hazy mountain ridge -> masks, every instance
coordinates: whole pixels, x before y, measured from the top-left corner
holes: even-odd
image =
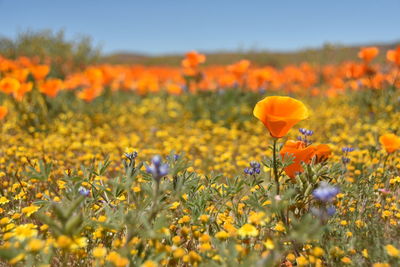
[[[400,41],[391,43],[376,43],[361,45],[348,46],[331,44],[327,44],[320,48],[311,48],[301,49],[297,51],[291,52],[257,51],[236,51],[205,52],[207,59],[206,65],[230,64],[241,59],[247,59],[258,65],[270,65],[279,67],[288,64],[294,64],[302,62],[321,63],[321,64],[342,62],[348,60],[357,60],[357,53],[361,47],[372,46],[376,46],[380,49],[380,53],[376,60],[377,62],[382,61],[386,58],[386,50],[393,49],[398,45],[400,45]],[[118,52],[103,56],[101,59],[102,62],[118,64],[133,64],[156,65],[165,65],[178,66],[184,55],[182,54],[169,54],[153,56],[139,53],[123,52]]]

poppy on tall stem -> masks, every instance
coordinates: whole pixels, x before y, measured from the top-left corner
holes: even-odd
[[[254,109],[253,113],[255,117],[262,121],[264,125],[269,131],[271,136],[277,139],[285,136],[293,126],[299,122],[308,118],[309,114],[307,107],[300,101],[290,97],[282,96],[271,96],[265,98],[257,103]]]
[[[307,119],[309,115],[307,107],[302,102],[287,96],[271,96],[265,98],[257,103],[253,111],[254,116],[260,120],[268,130],[273,139],[273,168],[274,178],[277,189],[276,190],[278,196],[280,192],[280,188],[277,157],[277,143],[278,139],[284,137],[294,125],[303,120]]]

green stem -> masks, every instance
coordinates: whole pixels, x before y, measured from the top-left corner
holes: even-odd
[[[153,201],[150,213],[149,222],[150,223],[152,223],[153,219],[156,217],[158,205],[158,198],[160,186],[160,182],[162,181],[156,181],[155,185]]]
[[[278,171],[277,161],[276,150],[277,138],[274,138],[273,145],[273,166],[274,176],[276,187],[276,192],[278,196],[280,193],[280,187]]]

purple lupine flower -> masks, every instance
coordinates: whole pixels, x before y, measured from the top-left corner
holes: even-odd
[[[174,154],[172,158],[173,161],[177,161],[179,159],[179,155],[178,154]],[[168,159],[166,160],[170,160],[171,159],[170,156],[165,157]]]
[[[135,151],[131,153],[125,153],[124,156],[130,160],[132,161],[132,160],[136,159],[137,155],[138,157],[138,152]]]
[[[260,163],[259,163],[255,161],[251,161],[250,164],[251,167],[254,168],[260,168]]]
[[[329,185],[327,182],[323,181],[318,188],[313,191],[313,193],[312,193],[315,198],[323,202],[331,202],[335,196],[339,193],[339,189],[337,187]]]
[[[333,206],[330,206],[326,208],[325,207],[321,208],[313,207],[310,209],[311,213],[322,220],[324,220],[324,221],[328,219],[335,214],[336,210]]]
[[[328,216],[333,216],[336,212],[336,210],[334,206],[330,206],[327,208],[327,212]]]
[[[261,170],[260,171],[261,164],[256,161],[251,161],[249,165],[250,165],[250,168],[248,168],[248,167],[244,169],[244,173],[249,175],[260,174]]]
[[[79,194],[86,197],[89,196],[90,192],[91,191],[82,186],[80,186],[78,190]]]
[[[350,158],[346,157],[343,156],[341,159],[343,164],[345,164],[345,165],[349,163],[350,162]]]
[[[343,147],[342,150],[342,152],[346,153],[353,152],[355,149],[352,147]]]
[[[169,171],[169,165],[165,163],[165,164],[162,163],[162,159],[161,156],[157,155],[152,158],[152,164],[146,166],[146,172],[152,175],[155,180],[158,181],[163,177],[167,175]]]
[[[314,134],[314,131],[303,128],[300,128],[299,131],[302,135],[303,136],[299,136],[298,135],[297,140],[304,142],[307,146],[311,144],[312,142],[313,141],[307,138],[311,136]]]

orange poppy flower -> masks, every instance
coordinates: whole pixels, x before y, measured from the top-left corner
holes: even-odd
[[[307,164],[311,162],[312,158],[315,154],[316,150],[316,146],[310,146],[306,147],[304,142],[300,141],[296,141],[288,140],[282,148],[280,154],[283,160],[288,156],[293,158],[293,163],[288,166],[284,168],[285,172],[290,178],[294,178],[296,175],[296,173],[300,173],[304,171],[301,163],[303,162]]]
[[[101,87],[92,86],[84,89],[77,94],[78,98],[79,98],[87,102],[91,102],[92,101],[102,93],[103,88]]]
[[[186,76],[195,76],[197,73],[197,69],[195,68],[189,67],[185,67],[183,70],[183,74]]]
[[[307,164],[311,163],[312,160],[315,156],[315,162],[320,163],[325,161],[329,158],[331,154],[331,150],[329,146],[325,144],[305,146],[307,145],[301,141],[296,141],[288,140],[282,148],[280,154],[283,160],[288,156],[293,157],[293,163],[288,166],[284,169],[286,174],[291,178],[294,178],[296,175],[296,173],[300,173],[304,171],[301,164],[303,162]]]
[[[0,106],[0,119],[2,119],[6,116],[8,112],[8,108],[5,106]]]
[[[382,145],[385,149],[387,153],[392,153],[400,149],[400,137],[394,134],[390,133],[389,133],[381,136],[380,136],[379,140]]]
[[[186,58],[183,60],[182,61],[182,66],[186,68],[191,68],[195,67],[200,64],[205,62],[206,58],[204,54],[201,54],[196,51],[191,51],[186,54]]]
[[[89,67],[85,72],[85,74],[90,84],[93,85],[97,86],[97,87],[103,84],[104,80],[103,73],[101,70],[101,69],[94,67]]]
[[[270,96],[272,97],[267,97],[257,103],[253,111],[254,116],[263,122],[265,126],[269,131],[272,137],[276,138],[280,138],[286,135],[291,128],[296,124],[302,120],[307,119],[309,115],[308,111],[305,105],[301,102],[297,100],[290,97],[280,96]]]
[[[20,82],[25,82],[29,74],[29,70],[24,68],[20,68],[15,70],[10,73],[10,76],[16,79]]]
[[[367,48],[363,48],[359,51],[358,56],[360,58],[366,63],[368,63],[372,60],[378,55],[379,51],[379,49],[375,47],[365,47]]]
[[[395,64],[400,66],[400,46],[399,46],[395,49],[397,50],[391,50],[387,51],[387,60],[391,62],[395,63]]]
[[[177,84],[167,84],[166,88],[168,93],[174,95],[178,95],[182,94],[182,90],[183,91],[181,87]]]
[[[31,91],[33,86],[32,82],[27,82],[29,83],[22,83],[18,90],[13,91],[13,97],[18,101],[22,101],[23,98],[26,93]]]
[[[316,163],[324,162],[325,161],[331,156],[332,152],[330,146],[326,144],[320,144],[315,146],[315,151],[314,155],[316,158]]]
[[[50,67],[47,65],[36,65],[31,67],[30,70],[36,81],[42,80],[47,76],[50,70]]]
[[[0,91],[7,94],[10,94],[16,91],[20,88],[20,83],[17,79],[10,77],[6,77],[1,80],[0,81]]]
[[[32,91],[33,84],[31,83],[33,82],[29,82],[27,83],[21,83],[21,85],[17,91],[16,89],[13,93],[13,97],[18,101],[22,101],[23,98],[26,93]]]
[[[227,67],[228,71],[229,71],[235,74],[240,75],[244,73],[249,69],[250,65],[250,61],[248,60],[240,60],[240,61],[234,64],[230,65]]]
[[[63,84],[62,80],[58,79],[48,79],[42,84],[41,84],[39,88],[42,93],[52,98],[56,97],[59,91],[63,89]]]

